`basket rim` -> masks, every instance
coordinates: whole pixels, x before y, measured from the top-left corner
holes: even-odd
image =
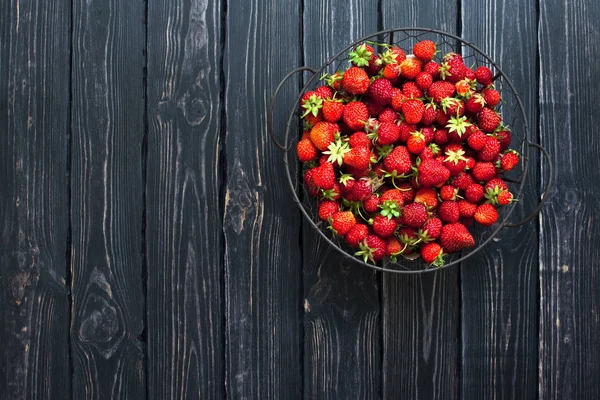
[[[521,198],[527,179],[530,147],[529,126],[527,115],[519,95],[511,81],[494,60],[474,44],[456,35],[436,29],[417,27],[401,27],[379,31],[362,37],[354,41],[326,61],[308,80],[302,88],[292,107],[286,126],[285,143],[289,143],[293,121],[303,93],[312,85],[325,69],[341,56],[345,55],[348,50],[365,41],[378,36],[408,31],[437,34],[449,37],[459,42],[461,46],[466,45],[477,52],[496,69],[504,84],[508,86],[514,95],[523,120],[524,136],[521,149],[523,168],[520,184],[515,197]],[[518,202],[511,204],[505,213],[503,219],[491,233],[489,237],[477,245],[474,249],[447,263],[440,267],[431,267],[423,269],[398,269],[386,268],[385,265],[395,265],[406,268],[402,264],[400,260],[394,263],[389,261],[370,264],[350,254],[329,238],[316,224],[305,208],[296,190],[290,171],[290,166],[288,160],[290,150],[292,146],[287,146],[283,153],[286,176],[292,193],[293,199],[297,204],[305,218],[327,243],[343,256],[362,266],[370,268],[374,270],[398,274],[419,274],[439,271],[461,263],[479,252],[498,235],[501,229],[505,228],[509,218],[512,214]]]

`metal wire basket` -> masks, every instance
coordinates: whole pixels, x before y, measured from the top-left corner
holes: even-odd
[[[512,83],[493,60],[474,45],[457,36],[437,30],[421,28],[396,28],[375,33],[357,40],[329,59],[318,69],[307,67],[296,68],[284,77],[273,94],[268,112],[268,131],[275,145],[282,150],[286,176],[293,199],[310,225],[336,250],[342,255],[363,266],[386,272],[412,274],[436,271],[455,265],[471,257],[482,249],[504,228],[518,227],[528,222],[538,214],[552,187],[552,161],[546,150],[539,145],[531,142],[528,122],[523,105]],[[466,65],[475,68],[482,65],[489,67],[494,73],[494,85],[501,94],[503,101],[497,108],[504,122],[510,126],[512,134],[511,148],[518,150],[522,156],[521,161],[517,167],[504,176],[516,201],[509,205],[499,209],[499,218],[497,223],[489,227],[474,225],[470,229],[476,239],[476,247],[449,256],[442,267],[431,267],[419,259],[412,260],[401,258],[395,263],[388,260],[374,264],[366,263],[352,255],[354,250],[341,239],[335,237],[325,229],[325,224],[318,218],[315,200],[302,185],[302,168],[295,151],[296,145],[302,133],[299,121],[301,97],[303,93],[319,85],[319,78],[325,73],[331,74],[350,66],[348,55],[350,50],[367,41],[395,45],[407,50],[412,48],[415,43],[426,39],[434,41],[442,55],[452,51],[461,54]],[[546,187],[532,213],[521,221],[516,223],[510,223],[509,218],[518,205],[524,206],[524,190],[527,180],[531,148],[539,150],[545,157],[548,164],[548,177]],[[290,111],[285,130],[284,145],[275,138],[272,115],[277,95],[284,84],[292,75],[307,70],[312,73],[294,103],[290,105]]]

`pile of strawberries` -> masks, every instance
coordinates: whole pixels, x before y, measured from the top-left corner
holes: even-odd
[[[487,226],[494,224],[498,218],[497,208],[515,201],[502,175],[516,166],[521,158],[516,151],[509,149],[511,134],[495,108],[501,101],[500,93],[494,88],[492,71],[486,65],[471,69],[456,52],[445,54],[439,62],[434,61],[438,52],[433,41],[423,40],[415,44],[409,56],[401,47],[370,43],[360,44],[349,55],[351,64],[346,70],[322,77],[323,85],[303,94],[301,102],[305,130],[297,145],[297,156],[304,165],[304,185],[310,194],[318,198],[318,215],[336,235],[342,236],[366,262],[376,262],[388,256],[394,262],[399,255],[412,259],[420,255],[425,262],[434,266],[443,266],[445,255],[475,246],[475,239],[466,227],[474,222]],[[371,45],[382,50],[378,54]]]

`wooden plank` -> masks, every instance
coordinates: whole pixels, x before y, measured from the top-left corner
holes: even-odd
[[[145,396],[145,370],[143,334],[144,326],[144,293],[142,285],[142,226],[143,204],[142,146],[144,134],[144,92],[143,77],[145,38],[143,1],[114,2],[75,0],[73,4],[73,26],[72,179],[72,219],[73,233],[72,256],[72,309],[71,340],[73,359],[73,397],[98,399],[113,398],[139,398]]]
[[[69,67],[64,65],[69,56],[70,1],[60,0],[55,2],[37,1],[3,1],[0,7],[0,133],[0,222],[2,238],[0,242],[0,363],[0,392],[5,399],[48,398],[69,398],[70,375],[68,338],[69,326],[69,299],[67,285],[67,259],[69,218],[68,181]]]
[[[462,368],[461,391],[463,398],[536,398],[537,378],[538,341],[536,337],[538,320],[537,289],[538,276],[537,225],[535,221],[517,229],[505,229],[483,250],[462,264],[461,277],[462,305]],[[537,75],[536,71],[537,53],[536,2],[510,0],[500,3],[493,1],[479,2],[464,0],[462,4],[462,36],[475,44],[497,62],[519,91],[529,123],[532,140],[536,142],[537,122]],[[530,158],[526,190],[510,221],[518,221],[531,211],[539,196],[538,158],[535,152]],[[514,122],[512,147],[519,148],[523,132],[523,124]],[[504,108],[514,105],[514,97],[503,93],[506,103]],[[510,112],[506,109],[504,118],[510,118]]]
[[[598,262],[600,249],[597,244],[600,239],[600,219],[597,209],[600,204],[600,182],[595,178],[600,162],[597,156],[600,144],[595,135],[596,125],[593,116],[597,111],[594,87],[600,68],[594,61],[600,51],[600,34],[596,28],[600,13],[597,3],[576,3],[540,2],[538,42],[540,59],[539,83],[540,130],[541,142],[554,158],[556,186],[540,218],[540,285],[541,289],[539,338],[540,370],[539,394],[541,399],[600,399],[600,383],[597,378],[600,367],[600,302]],[[546,181],[547,165],[542,161],[542,177]]]
[[[221,3],[202,0],[188,0],[179,2],[148,2],[148,117],[149,121],[147,175],[147,241],[148,283],[147,306],[148,398],[164,399],[193,397],[224,398],[224,303],[221,279],[223,271],[219,187],[222,178],[220,169],[221,91],[220,75],[221,27]]]
[[[248,2],[229,1],[227,5],[227,24],[224,60],[225,78],[227,184],[225,188],[225,203],[223,225],[225,241],[226,351],[227,372],[226,381],[227,395],[232,398],[271,399],[298,398],[301,391],[301,289],[300,217],[289,191],[280,151],[271,143],[266,130],[266,110],[271,93],[284,75],[299,64],[299,4],[293,0],[275,3],[263,0]],[[279,97],[274,124],[278,132],[283,128],[292,100],[297,93],[298,80],[293,78]]]
[[[383,397],[391,399],[400,398],[457,398],[459,393],[460,345],[459,315],[460,311],[459,286],[459,271],[457,267],[451,267],[447,270],[418,276],[400,276],[383,273],[382,296],[383,332]],[[416,2],[412,2],[405,7],[398,7],[398,3],[390,0],[382,0],[383,28],[419,26],[435,28],[452,33],[456,33],[457,21],[457,3],[434,0]],[[411,50],[412,44],[403,46]],[[396,41],[403,37],[396,34]],[[444,53],[449,48],[443,48]]]
[[[304,398],[376,398],[381,388],[381,350],[379,286],[379,276],[373,271],[343,259],[337,252],[332,251],[307,222],[303,226],[305,336],[304,341]],[[351,1],[339,6],[330,2],[305,1],[304,6],[303,26],[304,38],[304,64],[318,69],[328,59],[359,38],[378,30],[378,12],[376,4],[360,1]]]

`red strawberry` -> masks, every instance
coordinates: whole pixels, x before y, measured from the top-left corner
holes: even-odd
[[[308,162],[316,159],[317,155],[317,149],[314,145],[310,139],[303,139],[298,142],[297,147],[297,151],[298,157],[301,162]]]
[[[505,151],[507,150],[510,145],[512,137],[512,135],[510,131],[505,130],[501,131],[500,131],[495,134],[501,145],[501,147],[500,151],[504,152]]]
[[[423,92],[419,88],[415,82],[411,81],[406,81],[402,86],[402,91],[405,96],[410,99],[412,99],[419,98],[423,96]]]
[[[386,122],[394,123],[395,124],[398,119],[399,116],[397,112],[392,109],[391,107],[385,107],[381,112],[378,117],[378,118],[381,123]]]
[[[491,178],[485,185],[485,189],[488,190],[488,189],[501,191],[504,190],[509,190],[509,188],[506,182],[500,178]]]
[[[486,134],[479,130],[475,130],[469,137],[467,140],[468,145],[474,150],[478,151],[483,149],[485,147],[487,140],[488,136],[487,138]]]
[[[498,217],[498,213],[494,206],[486,203],[487,204],[482,204],[478,206],[474,215],[475,221],[485,226],[489,226],[493,224],[497,221]]]
[[[518,164],[520,156],[519,153],[513,150],[508,150],[502,157],[501,162],[501,166],[504,171],[509,171],[511,170]]]
[[[419,73],[415,79],[415,82],[418,88],[422,90],[426,90],[431,86],[433,82],[433,78],[431,74],[428,72],[423,71]],[[419,96],[420,97],[423,95]]]
[[[370,164],[370,158],[371,154],[370,149],[365,146],[360,145],[351,149],[351,150],[344,155],[344,164],[359,169],[365,169],[369,168]]]
[[[334,232],[338,235],[342,236],[349,232],[352,227],[356,224],[356,220],[354,214],[350,211],[338,211],[332,215],[331,220],[331,227]]]
[[[406,174],[411,171],[412,166],[409,152],[405,146],[396,146],[388,156],[386,156],[383,162],[384,167],[387,172],[392,173],[394,172],[399,175]]]
[[[372,196],[373,192],[373,188],[371,183],[368,178],[362,178],[358,180],[353,186],[351,194],[353,198],[357,201],[362,201]]]
[[[344,90],[351,95],[361,95],[365,93],[368,89],[370,82],[368,74],[361,68],[355,67],[351,67],[344,73],[341,84],[343,89]]]
[[[446,148],[444,162],[444,166],[449,169],[452,176],[456,175],[464,170],[466,166],[465,152],[460,144],[449,144]]]
[[[444,56],[444,61],[440,68],[440,74],[441,78],[450,82],[455,83],[465,78],[467,68],[464,64],[462,57],[456,53],[449,53]]]
[[[382,238],[386,238],[392,236],[397,228],[398,224],[395,218],[389,218],[380,214],[378,214],[373,220],[372,224],[374,232]]]
[[[347,104],[344,108],[342,117],[344,122],[350,129],[355,131],[363,129],[366,122],[369,118],[369,113],[366,105],[362,102],[354,101]]]
[[[512,193],[506,190],[499,192],[497,199],[498,203],[498,204],[504,206],[509,204],[513,201],[513,197]]]
[[[409,124],[415,124],[420,122],[422,118],[424,111],[425,107],[422,101],[415,99],[410,99],[403,102],[401,108],[403,115],[404,113],[405,121]]]
[[[438,213],[441,220],[445,222],[450,223],[458,222],[460,216],[460,212],[459,207],[456,201],[443,201],[438,208]]]
[[[437,113],[436,112],[436,106],[432,103],[429,103],[425,104],[425,109],[420,123],[426,126],[429,126],[433,124],[436,118]]]
[[[488,107],[493,108],[500,102],[501,98],[500,92],[494,89],[490,88],[487,89],[483,91],[483,95],[485,102]]]
[[[323,221],[327,221],[333,214],[339,211],[340,204],[336,201],[332,200],[324,200],[320,202],[318,209],[319,218]]]
[[[333,92],[330,87],[323,85],[318,87],[315,90],[316,95],[322,99],[324,100],[332,97],[333,96]]]
[[[437,128],[434,133],[434,141],[437,145],[442,146],[446,145],[449,141],[448,132],[449,131],[443,128]]]
[[[428,243],[424,245],[421,249],[421,256],[424,262],[432,265],[438,267],[444,265],[444,261],[443,257],[444,255],[442,247],[438,243],[432,242],[434,243]]]
[[[406,54],[403,49],[397,46],[392,46],[389,50],[391,58],[392,56],[394,61],[398,64],[402,63],[406,58]]]
[[[441,107],[436,108],[436,116],[435,123],[436,123],[441,127],[446,127],[449,121],[449,117],[446,115]]]
[[[423,71],[424,71],[432,75],[434,81],[439,79],[440,77],[440,64],[437,64],[439,63],[432,61],[428,61],[423,67]]]
[[[364,146],[368,148],[372,148],[372,143],[365,132],[361,131],[360,131],[353,133],[349,138],[349,144],[352,148],[360,146]]]
[[[369,101],[366,105],[370,116],[376,118],[383,109],[386,106],[373,102],[374,101]]]
[[[327,162],[323,164],[314,168],[314,172],[312,176],[313,182],[316,187],[323,190],[329,190],[333,188],[336,182],[335,177],[334,169],[331,163]]]
[[[444,201],[451,201],[456,200],[458,192],[458,188],[455,187],[451,185],[445,185],[440,188],[440,198]]]
[[[423,40],[416,43],[413,47],[413,54],[418,58],[423,61],[427,62],[432,60],[436,52],[436,46],[434,42],[430,40]]]
[[[402,121],[399,126],[400,130],[400,141],[405,142],[409,139],[411,133],[413,132],[417,129],[415,124],[410,124],[405,121]]]
[[[305,171],[304,176],[304,185],[307,189],[310,195],[315,196],[317,196],[319,192],[319,188],[315,185],[314,180],[314,175],[317,167]]]
[[[367,236],[369,232],[367,225],[360,223],[356,223],[344,236],[347,243],[354,248],[358,248],[360,243],[364,241]]]
[[[354,254],[358,256],[362,256],[365,262],[371,261],[372,262],[376,262],[382,259],[386,254],[387,246],[387,242],[378,236],[374,234],[369,234],[365,239],[359,246],[360,251]]]
[[[420,188],[415,192],[414,202],[423,204],[429,209],[435,209],[438,205],[437,193],[434,189],[430,188]]]
[[[367,73],[372,77],[378,75],[381,70],[383,65],[382,62],[381,57],[378,55],[374,55],[370,61],[369,60],[369,65],[365,68]]]
[[[468,79],[464,79],[455,83],[455,86],[457,93],[461,98],[468,99],[472,96],[473,90],[470,82]]]
[[[427,243],[432,241],[438,238],[441,233],[442,226],[442,222],[439,218],[433,217],[428,219],[428,221],[420,228],[418,232],[418,236],[422,239],[423,242]]]
[[[467,200],[473,203],[477,203],[483,198],[484,194],[484,189],[482,185],[475,183],[473,183],[468,186],[465,190],[464,196],[466,200]]]
[[[450,223],[442,227],[442,231],[440,237],[440,243],[447,253],[454,253],[462,250],[463,249],[473,247],[475,244],[475,240],[466,227],[461,223]]]
[[[400,127],[394,123],[388,122],[381,122],[377,130],[377,144],[380,146],[392,144],[396,142],[400,137]]]
[[[353,51],[349,53],[349,58],[353,65],[360,67],[364,67],[369,65],[369,63],[373,57],[374,53],[374,49],[369,45],[364,42],[353,49]]]
[[[477,207],[477,205],[467,200],[462,199],[458,201],[460,216],[464,218],[473,218],[474,215]]]
[[[383,77],[393,82],[394,81],[399,77],[400,73],[400,68],[398,64],[393,63],[391,64],[387,64],[383,69]]]
[[[314,117],[318,117],[319,114],[322,107],[323,99],[318,95],[316,91],[308,91],[302,96],[301,101],[301,106],[304,110],[302,117],[306,117],[311,114]]]
[[[396,111],[401,111],[401,107],[403,102],[407,100],[407,98],[403,93],[401,89],[397,88],[395,88],[392,93],[392,98],[391,102],[392,108]]]
[[[333,123],[321,121],[316,123],[315,125],[311,130],[310,134],[310,138],[313,143],[317,149],[321,151],[325,151],[330,144],[334,142],[334,135],[339,129],[337,125]]]
[[[367,93],[371,100],[371,101],[380,105],[386,105],[391,102],[392,97],[393,93],[393,88],[392,83],[387,79],[383,78],[379,78],[372,82],[368,89]]]
[[[472,173],[474,179],[479,182],[483,181],[485,182],[495,177],[496,171],[494,164],[490,162],[477,162],[473,168]]]
[[[404,192],[398,189],[390,189],[385,191],[384,191],[381,196],[381,202],[383,203],[387,202],[392,201],[396,203],[398,207],[402,207],[405,202]]]
[[[405,205],[402,214],[403,224],[415,228],[420,228],[427,222],[428,218],[428,214],[425,205],[416,202]]]
[[[364,210],[368,213],[375,213],[379,211],[380,209],[379,207],[382,203],[381,198],[377,195],[374,194],[369,197],[363,201],[363,206]]]
[[[337,100],[328,99],[323,102],[322,112],[324,120],[330,122],[337,122],[341,119],[343,112],[344,106],[341,101]]]
[[[477,157],[479,161],[491,161],[495,159],[498,155],[500,151],[500,144],[496,138],[489,135],[486,140],[485,146],[478,153],[478,157]]]
[[[419,184],[425,187],[431,187],[439,185],[445,182],[449,179],[450,175],[450,171],[445,167],[438,161],[434,159],[426,159],[421,161],[421,163],[418,168],[418,178]]]
[[[477,123],[480,129],[485,132],[492,132],[500,125],[501,119],[499,115],[491,109],[485,106],[479,113],[477,117]]]
[[[492,82],[493,74],[491,70],[487,67],[485,66],[479,66],[475,71],[475,75],[477,82],[484,86],[489,86]]]
[[[444,81],[437,81],[432,83],[432,85],[427,89],[427,93],[429,97],[433,98],[434,102],[440,103],[445,98],[452,97],[455,92],[455,87],[452,83]]]
[[[470,113],[475,114],[479,113],[483,108],[486,104],[484,97],[480,94],[476,93],[468,99],[466,100],[465,105],[465,110]]]
[[[407,142],[407,148],[410,153],[415,154],[421,154],[424,150],[426,146],[426,142],[424,137],[421,132],[413,132],[409,138]]]
[[[452,185],[460,189],[461,190],[465,190],[469,185],[473,183],[473,179],[470,174],[469,174],[465,172],[462,172],[457,175],[453,178]]]
[[[422,62],[417,58],[413,57],[411,58],[406,58],[400,65],[401,72],[401,76],[407,79],[415,79],[421,70],[422,66]]]
[[[387,239],[386,256],[390,257],[390,261],[394,262],[396,261],[396,257],[394,256],[401,254],[402,251],[404,247],[402,243],[396,238],[395,237],[391,237]]]

